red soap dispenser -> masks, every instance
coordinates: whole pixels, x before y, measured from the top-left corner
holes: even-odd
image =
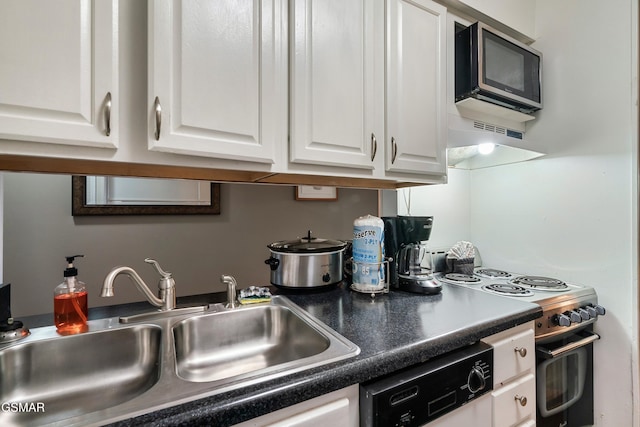
[[[88,305],[87,300],[88,294],[84,283],[77,278],[78,271],[73,264],[75,258],[85,256],[83,255],[66,256],[68,265],[64,272],[64,281],[54,289],[54,322],[59,334],[66,335],[87,331],[87,326]]]

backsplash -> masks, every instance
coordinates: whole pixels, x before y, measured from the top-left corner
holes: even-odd
[[[235,275],[240,287],[269,284],[269,268],[263,263],[269,256],[267,245],[273,241],[291,239],[304,235],[310,230],[318,237],[337,239],[351,239],[353,219],[359,216],[377,213],[378,199],[376,190],[339,189],[337,201],[295,201],[293,187],[239,184],[221,184],[221,215],[186,216],[72,217],[71,212],[71,177],[62,175],[24,174],[4,173],[4,282],[12,283],[12,310],[15,317],[52,312],[52,291],[61,281],[67,255],[84,254],[77,266],[80,280],[86,282],[89,293],[89,307],[144,300],[128,279],[118,280],[115,285],[115,296],[107,300],[99,297],[102,281],[114,266],[127,265],[136,270],[151,289],[156,290],[158,274],[143,261],[147,256],[156,259],[175,277],[178,297],[224,290],[219,280],[221,274]]]

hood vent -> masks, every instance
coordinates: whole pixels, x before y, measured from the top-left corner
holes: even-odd
[[[483,130],[491,132],[494,132],[499,134],[506,135],[506,130],[505,128],[496,126],[491,124],[485,123],[478,121],[474,121],[474,128],[476,129]]]
[[[468,118],[449,113],[448,150],[447,148],[448,166],[463,169],[477,169],[525,161],[542,156],[542,153],[523,148],[529,145],[525,139],[525,132],[500,125],[494,124],[481,120]],[[488,154],[483,154],[479,148],[480,144],[494,146],[493,151]]]

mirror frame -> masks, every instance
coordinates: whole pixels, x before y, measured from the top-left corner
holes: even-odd
[[[220,215],[220,183],[211,183],[211,203],[208,205],[102,205],[86,205],[86,176],[72,175],[72,216],[96,216],[119,215]]]

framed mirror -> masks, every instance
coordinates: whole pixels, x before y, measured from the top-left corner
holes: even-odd
[[[220,184],[203,181],[171,179],[119,177],[81,176],[73,175],[72,180],[72,216],[108,215],[220,215]]]

